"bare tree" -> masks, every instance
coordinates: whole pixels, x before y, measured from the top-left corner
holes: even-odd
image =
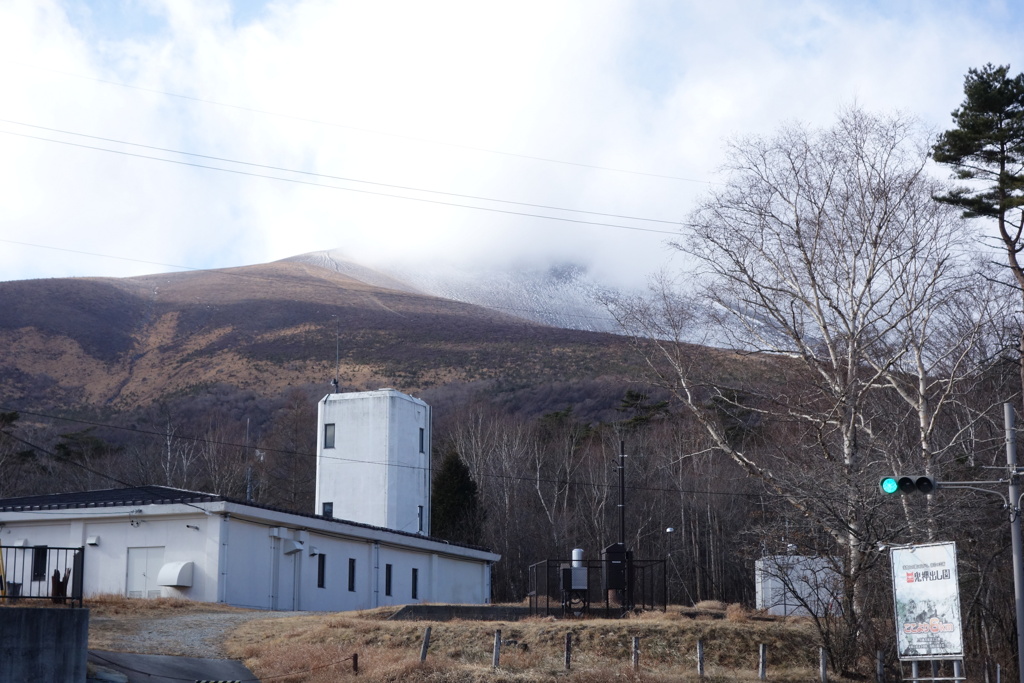
[[[703,427],[716,447],[828,534],[843,558],[848,595],[842,612],[855,621],[863,603],[858,578],[874,560],[873,543],[888,533],[874,485],[879,475],[898,466],[898,451],[892,448],[893,414],[890,404],[875,399],[880,393],[896,394],[914,413],[918,426],[915,446],[928,468],[932,461],[935,416],[948,400],[978,331],[977,321],[968,320],[953,334],[943,323],[954,319],[970,278],[956,255],[966,238],[962,221],[930,199],[937,188],[923,170],[930,151],[913,121],[899,116],[876,117],[854,108],[841,114],[833,127],[821,131],[797,125],[783,127],[775,136],[746,138],[729,145],[728,180],[709,195],[691,215],[685,236],[673,245],[696,262],[696,273],[682,285],[662,278],[651,298],[613,301],[613,312],[647,352],[651,368]],[[698,352],[684,342],[694,340],[693,329],[706,329],[709,341],[731,352]],[[753,438],[770,430],[771,438]]]

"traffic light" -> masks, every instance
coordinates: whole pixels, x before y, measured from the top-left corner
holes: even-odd
[[[880,488],[884,494],[910,494],[918,492],[925,494],[930,494],[936,491],[939,487],[937,482],[934,478],[924,475],[902,475],[894,477],[886,477],[880,480]]]

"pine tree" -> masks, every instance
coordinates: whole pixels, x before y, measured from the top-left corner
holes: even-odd
[[[471,473],[456,451],[450,449],[445,455],[434,478],[431,514],[431,532],[433,536],[447,540],[476,545],[480,543],[482,524],[482,511],[479,506],[476,482],[472,481]]]
[[[960,186],[945,194],[934,197],[939,201],[962,208],[966,218],[996,218],[1000,244],[1006,255],[1010,270],[1024,297],[1024,270],[1018,256],[1024,248],[1024,113],[1024,74],[1009,77],[1009,67],[988,64],[980,69],[970,69],[965,79],[963,104],[951,114],[957,127],[941,134],[932,150],[935,162],[951,166],[957,179],[971,181],[971,186]],[[1024,360],[1024,329],[1019,344],[1020,359]],[[1024,362],[1021,362],[1021,380],[1024,387]]]

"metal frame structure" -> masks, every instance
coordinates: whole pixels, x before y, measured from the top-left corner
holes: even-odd
[[[573,568],[573,560],[545,560],[529,566],[529,604],[531,616],[556,616],[582,618],[620,618],[635,610],[667,610],[667,572],[666,559],[636,560],[629,558],[627,562],[628,590],[624,591],[609,590],[606,586],[605,560],[582,561],[575,569],[586,569],[586,589],[582,590],[564,585],[563,572]]]

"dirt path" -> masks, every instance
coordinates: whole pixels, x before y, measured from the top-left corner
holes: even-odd
[[[228,634],[239,625],[252,620],[280,618],[308,614],[301,612],[273,612],[252,610],[232,612],[216,611],[135,615],[91,616],[89,628],[89,648],[132,653],[173,655],[206,658],[226,658],[222,644]]]

